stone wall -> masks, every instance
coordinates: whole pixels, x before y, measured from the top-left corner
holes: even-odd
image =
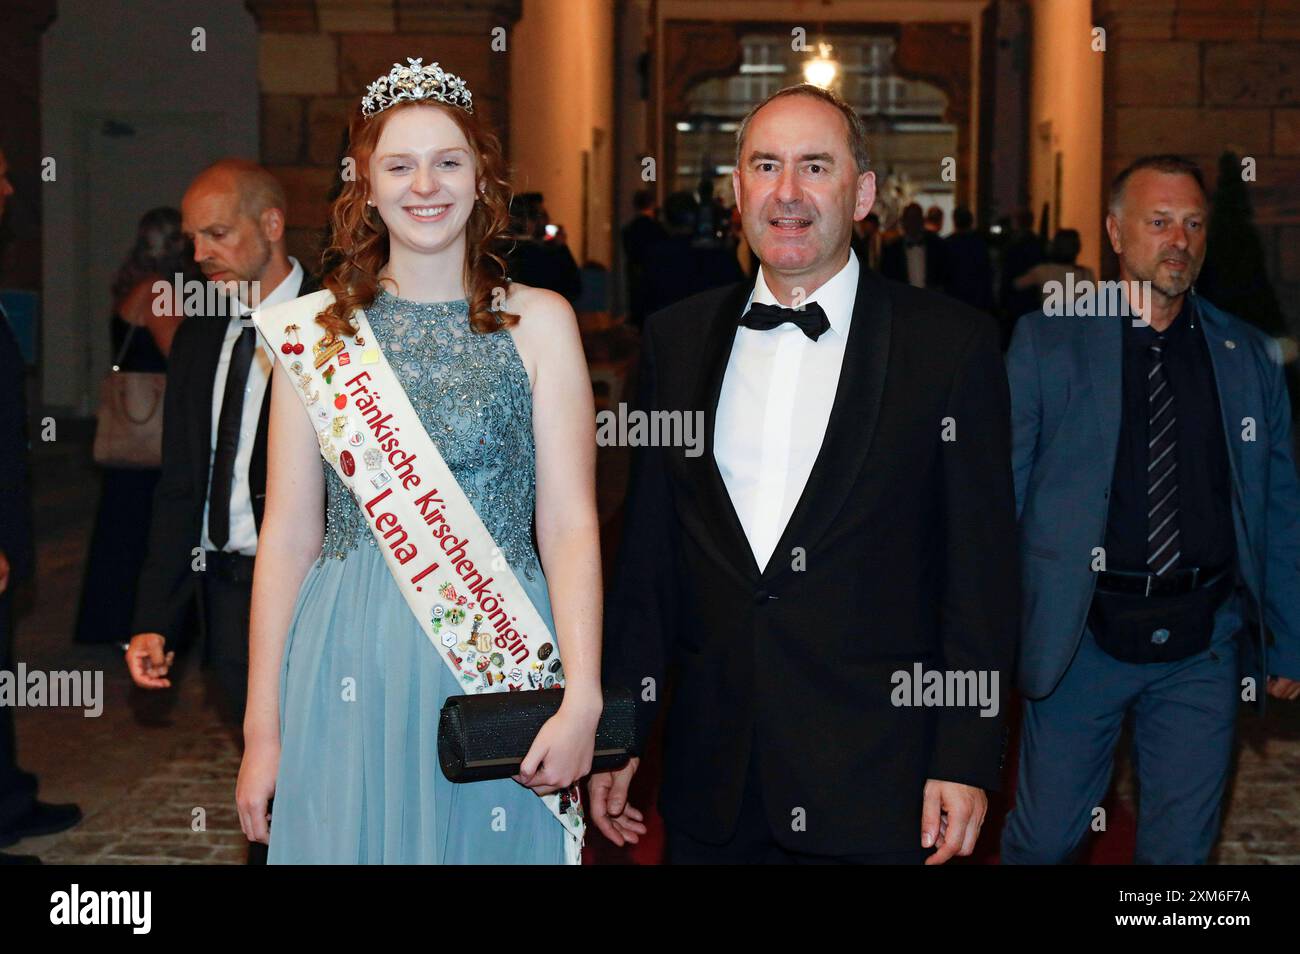
[[[288,195],[289,251],[314,270],[318,265],[321,239],[349,118],[367,85],[397,62],[405,63],[407,57],[422,57],[426,64],[435,60],[464,78],[474,93],[475,111],[484,114],[497,130],[509,155],[508,71],[490,45],[492,28],[502,26],[508,35],[521,14],[522,0],[248,0],[247,5],[260,27],[259,78],[261,101],[261,160],[282,182]]]
[[[1103,184],[1141,153],[1184,152],[1200,162],[1213,189],[1220,154],[1228,148],[1256,160],[1257,180],[1249,186],[1256,218],[1267,251],[1270,276],[1293,330],[1300,333],[1300,0],[1098,0],[1096,23],[1106,29],[1103,149]]]

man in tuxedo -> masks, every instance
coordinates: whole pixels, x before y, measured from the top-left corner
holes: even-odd
[[[203,171],[188,188],[182,203],[183,227],[194,243],[195,257],[206,278],[224,288],[230,304],[220,316],[195,315],[180,323],[170,354],[164,411],[163,472],[155,497],[148,554],[141,577],[133,636],[126,659],[135,684],[148,689],[165,688],[174,653],[165,648],[176,641],[191,598],[199,597],[204,635],[204,660],[214,679],[223,720],[241,727],[247,688],[248,634],[252,573],[265,496],[270,371],[275,359],[245,316],[258,306],[270,306],[315,290],[298,261],[285,253],[285,193],[275,178],[262,167],[244,160],[223,160]]]
[[[851,246],[861,266],[879,271],[883,241],[881,233],[879,216],[872,211],[863,219],[854,223],[853,234],[851,238]]]
[[[35,553],[29,484],[26,385],[26,370],[24,360],[4,309],[0,305],[0,671],[13,672],[15,665],[13,646],[14,635],[12,594],[14,585],[33,577],[35,569]],[[72,804],[51,805],[37,800],[37,777],[20,769],[17,763],[13,711],[9,705],[0,705],[0,849],[24,838],[55,833],[76,825],[82,818],[79,808]],[[0,222],[8,199],[14,194],[4,153],[0,149]],[[0,863],[36,863],[34,856],[0,854]]]
[[[936,231],[927,228],[920,204],[912,203],[905,207],[901,220],[903,235],[883,248],[881,255],[881,273],[887,278],[921,288],[944,291],[948,282],[947,247]]]
[[[1007,357],[1013,407],[1013,464],[1024,568],[1024,613],[1019,680],[1025,699],[1016,801],[1001,838],[1003,863],[1059,863],[1074,859],[1110,786],[1114,751],[1127,715],[1132,714],[1139,797],[1137,864],[1203,864],[1213,846],[1232,757],[1236,712],[1244,699],[1300,698],[1300,488],[1292,452],[1291,416],[1279,346],[1271,338],[1195,294],[1193,286],[1206,252],[1207,199],[1199,167],[1178,156],[1150,156],[1134,162],[1113,183],[1106,228],[1125,283],[1145,283],[1146,293],[1082,315],[1039,310],[1018,321]],[[1239,633],[1253,629],[1253,661],[1239,668]]]
[[[959,205],[953,212],[954,232],[944,240],[947,271],[946,294],[989,314],[994,311],[992,266],[988,247],[983,235],[974,229],[974,216],[968,208]]]
[[[606,613],[605,682],[636,690],[641,738],[647,735],[670,665],[676,673],[667,719],[660,805],[674,862],[800,862],[941,863],[972,850],[1001,767],[1006,673],[1014,657],[1017,587],[1007,385],[993,321],[945,297],[880,279],[850,252],[852,222],[868,214],[875,192],[862,121],[839,97],[808,84],[782,89],[752,111],[740,127],[734,186],[746,238],[762,262],[755,279],[696,295],[649,317],[642,345],[639,410],[699,415],[704,445],[639,447],[627,504],[622,549]],[[591,818],[614,842],[635,841],[645,829],[626,792],[639,761],[591,779]],[[980,679],[990,692],[984,708],[947,690],[922,701],[917,682],[961,674]]]

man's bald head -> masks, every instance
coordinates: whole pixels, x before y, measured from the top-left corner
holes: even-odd
[[[283,187],[273,174],[257,163],[245,159],[228,158],[220,160],[203,170],[192,182],[188,191],[201,190],[213,190],[235,194],[239,197],[239,212],[257,221],[265,209],[278,209],[283,215],[288,205]]]
[[[203,170],[189,186],[182,201],[182,230],[194,243],[196,261],[209,279],[221,283],[262,282],[272,289],[291,268],[286,251],[286,200],[283,187],[271,173],[256,163],[243,159],[222,159]]]

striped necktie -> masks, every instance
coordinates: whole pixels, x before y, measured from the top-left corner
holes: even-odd
[[[1163,576],[1174,568],[1180,556],[1176,459],[1176,415],[1173,395],[1162,359],[1163,339],[1159,338],[1149,349],[1152,361],[1148,377],[1148,521],[1147,566],[1158,576]]]

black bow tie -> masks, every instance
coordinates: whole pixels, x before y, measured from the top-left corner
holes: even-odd
[[[740,320],[740,325],[761,331],[766,331],[788,322],[797,325],[809,339],[816,341],[820,335],[830,328],[830,324],[820,304],[816,302],[810,302],[797,309],[755,302],[751,304],[748,310]]]

